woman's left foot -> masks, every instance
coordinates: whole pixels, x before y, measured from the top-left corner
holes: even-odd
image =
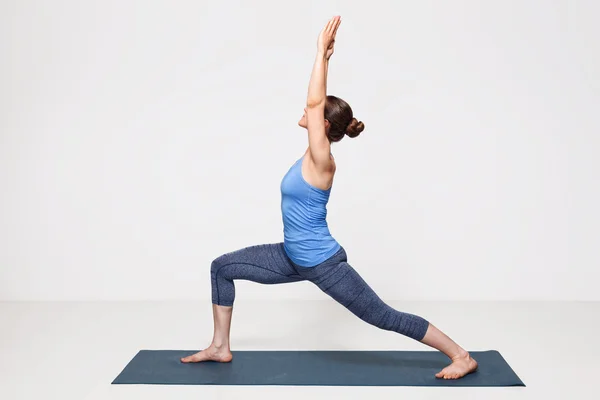
[[[475,371],[478,367],[478,363],[474,359],[470,357],[469,353],[465,352],[465,354],[460,355],[452,359],[452,363],[446,367],[436,374],[436,378],[451,379],[458,379],[466,375]]]

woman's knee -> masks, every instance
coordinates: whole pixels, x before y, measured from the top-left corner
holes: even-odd
[[[211,263],[211,273],[216,274],[219,269],[225,264],[224,261],[224,255],[221,255],[213,260]]]

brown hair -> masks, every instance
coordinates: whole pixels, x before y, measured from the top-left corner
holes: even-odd
[[[352,138],[356,137],[364,130],[364,126],[363,122],[357,120],[353,115],[353,111],[347,102],[335,96],[327,95],[324,114],[325,119],[329,121],[330,127],[327,136],[331,142],[338,142],[346,135]]]

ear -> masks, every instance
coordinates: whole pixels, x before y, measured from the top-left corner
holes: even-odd
[[[325,129],[328,130],[330,126],[330,123],[327,119],[323,120],[325,121]]]

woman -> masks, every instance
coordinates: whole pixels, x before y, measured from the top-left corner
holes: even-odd
[[[364,124],[355,118],[349,105],[341,99],[326,95],[326,79],[329,59],[333,53],[335,36],[341,21],[338,15],[330,20],[320,34],[318,40],[318,50],[309,84],[307,106],[298,124],[308,130],[309,146],[304,155],[288,170],[281,183],[282,200],[281,204],[284,229],[284,242],[256,245],[222,255],[212,262],[211,271],[214,335],[211,345],[203,351],[181,359],[182,363],[207,361],[230,362],[232,358],[229,336],[235,291],[234,280],[241,279],[267,284],[287,283],[309,280],[330,296],[364,321],[385,330],[395,331],[439,350],[448,356],[452,362],[435,376],[446,379],[457,379],[475,370],[478,364],[467,352],[434,326],[421,317],[398,311],[385,304],[352,267],[348,264],[345,250],[330,234],[326,220],[326,209],[336,168],[334,159],[331,153],[331,143],[340,141],[346,135],[356,138],[364,128]]]

